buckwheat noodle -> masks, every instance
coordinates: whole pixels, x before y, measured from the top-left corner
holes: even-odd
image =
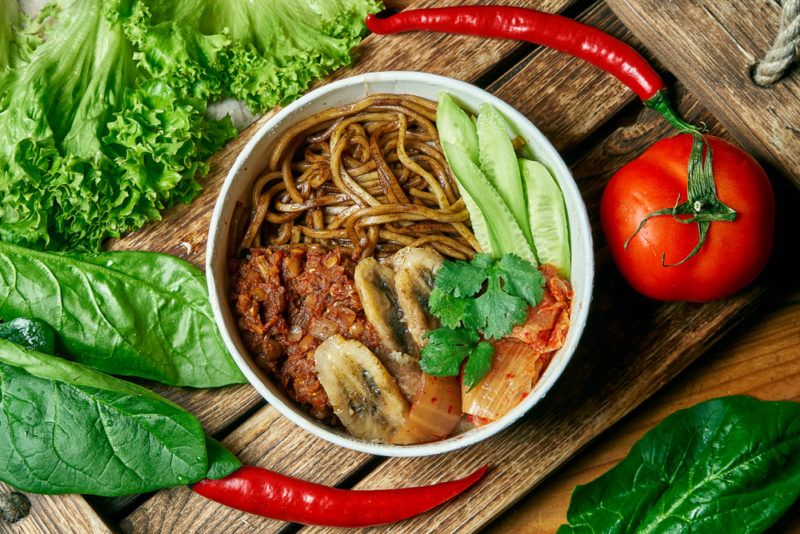
[[[435,123],[436,103],[411,95],[375,94],[353,104],[322,111],[290,127],[271,147],[267,168],[256,181],[252,189],[249,221],[240,248],[297,243],[316,243],[349,249],[354,259],[375,255],[388,255],[405,246],[427,245],[452,258],[468,259],[481,249],[470,228],[469,216],[441,149]]]

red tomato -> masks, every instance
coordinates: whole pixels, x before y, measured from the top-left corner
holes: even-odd
[[[690,134],[681,134],[657,142],[639,157],[622,168],[612,177],[603,194],[600,208],[601,224],[615,262],[630,285],[643,295],[659,300],[704,302],[721,298],[735,293],[754,280],[766,264],[773,245],[775,217],[775,201],[770,182],[763,168],[747,153],[720,138],[705,135],[712,152],[713,174],[719,199],[737,212],[734,222],[711,222],[704,246],[695,256],[678,266],[662,267],[662,254],[666,254],[666,264],[677,263],[688,255],[698,242],[698,225],[679,223],[670,215],[651,218],[625,249],[624,244],[644,218],[653,211],[673,207],[680,196],[680,203],[687,201],[688,163],[693,139]]]

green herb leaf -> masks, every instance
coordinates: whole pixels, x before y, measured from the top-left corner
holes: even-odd
[[[429,311],[439,319],[442,325],[448,328],[456,328],[462,325],[462,322],[466,319],[469,324],[469,318],[473,317],[474,313],[472,309],[474,305],[474,299],[457,297],[450,295],[435,286],[430,295],[428,304]],[[464,326],[471,326],[467,324]]]
[[[515,255],[510,254],[502,257],[497,265],[497,269],[503,277],[505,292],[524,299],[531,306],[535,306],[543,299],[545,279],[544,275],[529,262],[522,259]]]
[[[537,305],[543,297],[545,278],[533,264],[513,254],[506,254],[498,260],[487,254],[477,254],[471,262],[457,261],[445,261],[437,273],[434,291],[431,296],[430,310],[445,326],[454,328],[460,325],[480,330],[486,338],[498,339],[510,333],[513,327],[525,320],[527,307]],[[472,302],[465,298],[477,294],[486,284],[486,291]]]
[[[458,297],[468,297],[474,295],[480,291],[486,278],[485,267],[482,266],[488,261],[491,265],[492,260],[489,254],[478,254],[471,262],[461,261],[445,261],[436,273],[435,288],[445,293]]]
[[[507,294],[501,287],[500,281],[501,275],[495,271],[490,279],[489,284],[484,294],[477,298],[475,302],[475,308],[481,322],[480,328],[485,338],[499,339],[510,333],[514,326],[525,321],[526,317],[527,305],[523,299]]]
[[[588,484],[575,488],[567,515],[570,524],[561,527],[558,532],[648,533],[663,532],[742,532],[761,533],[775,522],[797,499],[800,492],[800,402],[766,402],[747,397],[734,396],[711,400],[670,415],[635,444],[625,459],[601,477]]]
[[[422,348],[420,365],[423,371],[434,376],[457,376],[460,372],[462,363],[467,360],[465,371],[465,382],[471,389],[490,370],[492,357],[494,349],[492,345],[486,342],[479,342],[480,338],[475,331],[467,328],[440,328],[427,333],[428,343]]]
[[[198,387],[213,387],[246,381],[227,352],[211,312],[204,275],[186,262],[169,255],[141,252],[117,252],[92,255],[43,253],[0,242],[0,319],[27,317],[45,320],[57,330],[64,353],[79,362],[108,373],[146,378],[172,385]]]
[[[49,494],[80,493],[114,496],[145,492],[195,482],[208,474],[208,460],[205,435],[197,419],[181,408],[144,388],[109,376],[76,363],[26,349],[9,341],[0,339],[0,429],[0,480],[24,491]],[[232,466],[220,467],[213,472],[219,475]]]
[[[459,375],[461,364],[465,360],[478,342],[479,336],[472,330],[464,328],[449,329],[443,327],[430,332],[426,335],[428,342],[421,350],[422,359],[420,361],[421,370],[433,376],[454,376]]]
[[[491,369],[494,347],[489,343],[484,341],[479,343],[471,353],[464,370],[464,383],[469,390],[475,387],[481,380]]]

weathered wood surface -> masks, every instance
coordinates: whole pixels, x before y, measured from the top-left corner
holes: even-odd
[[[749,395],[766,400],[800,400],[800,287],[776,300],[774,308],[754,322],[742,325],[677,379],[651,398],[622,422],[517,504],[512,511],[487,528],[487,532],[510,533],[553,533],[564,522],[572,492],[576,485],[589,482],[607,471],[623,458],[638,439],[670,413],[710,398],[738,394]],[[796,503],[794,507],[772,532],[800,532],[800,503]]]
[[[31,510],[29,515],[19,522],[10,525],[0,521],[0,533],[20,533],[43,534],[52,533],[75,534],[109,534],[113,532],[104,521],[80,495],[62,495],[58,496],[25,494],[31,503]],[[8,493],[17,491],[0,481],[0,493]]]
[[[757,87],[750,78],[750,68],[761,58],[776,36],[779,23],[780,4],[773,0],[756,1],[750,0],[704,1],[690,0],[608,0],[608,4],[631,30],[666,66],[728,129],[734,138],[760,159],[769,162],[800,186],[800,94],[800,67],[796,64],[783,79],[768,89]]]

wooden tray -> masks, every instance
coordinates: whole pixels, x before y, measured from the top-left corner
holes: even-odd
[[[385,530],[409,532],[469,532],[477,530],[506,510],[580,449],[682,371],[767,296],[780,278],[777,269],[735,297],[704,305],[653,302],[636,295],[617,274],[599,230],[597,211],[600,193],[612,173],[658,139],[671,133],[667,124],[654,112],[643,110],[633,94],[609,76],[583,62],[526,44],[468,37],[418,34],[411,36],[369,36],[358,49],[359,59],[353,68],[337,73],[337,77],[377,70],[423,70],[469,81],[489,90],[527,115],[564,155],[585,198],[594,229],[597,272],[590,319],[577,353],[558,383],[527,417],[504,433],[466,450],[423,459],[382,459],[342,449],[305,433],[266,405],[250,385],[199,391],[158,386],[154,388],[197,414],[209,432],[219,438],[244,461],[310,480],[344,487],[373,488],[425,484],[460,476],[485,463],[494,466],[486,480],[454,503]],[[788,95],[800,95],[800,80],[796,74],[773,93],[748,88],[738,72],[767,47],[777,25],[777,5],[736,0],[711,8],[694,8],[717,22],[712,37],[705,33],[704,19],[695,12],[670,19],[695,1],[611,0],[604,2],[544,0],[512,3],[555,12],[564,12],[626,40],[655,61],[652,53],[681,80],[672,84],[683,116],[694,122],[704,121],[716,135],[734,138],[781,173],[800,177],[800,138],[794,130],[800,122],[800,104],[777,108]],[[300,527],[240,513],[206,500],[184,487],[132,498],[112,499],[32,496],[33,516],[12,528],[13,532],[52,530],[71,523],[77,531],[117,528],[127,532],[269,532]],[[202,196],[189,206],[175,207],[162,221],[112,244],[110,248],[156,250],[178,255],[202,267],[211,211],[223,179],[237,154],[266,117],[256,122],[214,157]],[[757,8],[765,24],[755,33],[741,12]],[[477,2],[450,1],[398,2],[416,7]],[[766,102],[783,112],[755,117],[758,108]],[[712,45],[727,60],[718,66],[706,53]],[[722,69],[729,78],[709,78],[704,69]],[[636,36],[613,14],[613,7],[635,32]],[[714,115],[701,106],[696,96],[707,102]],[[732,94],[716,94],[721,85]]]

